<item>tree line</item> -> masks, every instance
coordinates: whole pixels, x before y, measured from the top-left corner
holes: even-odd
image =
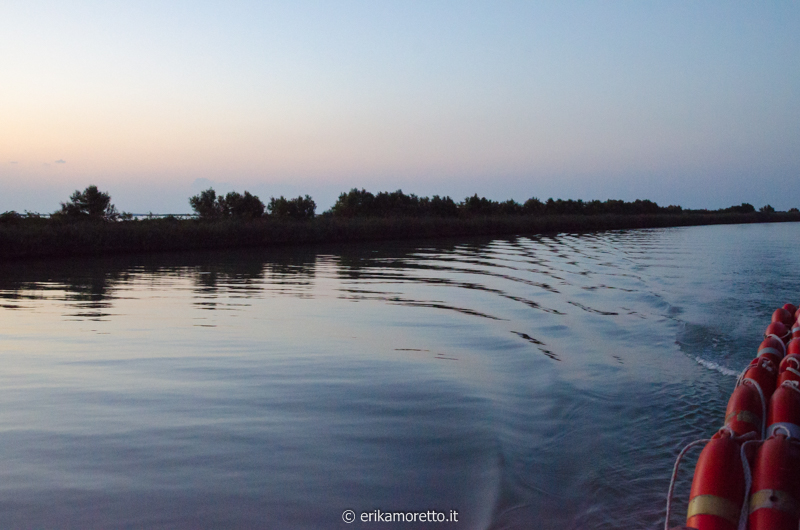
[[[687,210],[675,205],[663,207],[650,200],[637,200],[630,202],[619,200],[593,201],[552,199],[542,201],[534,196],[522,203],[513,200],[497,201],[474,195],[457,202],[448,196],[419,197],[401,191],[372,193],[364,189],[353,188],[348,193],[341,193],[334,205],[320,215],[326,217],[351,218],[381,217],[385,218],[420,217],[450,218],[487,216],[556,215],[642,215],[665,214],[676,215],[685,212],[754,214],[755,207],[747,203],[717,210]],[[263,218],[298,220],[310,220],[316,217],[316,204],[309,195],[294,198],[272,197],[266,205],[256,196],[247,191],[243,193],[233,192],[218,195],[212,187],[189,198],[189,204],[197,218],[203,221],[230,219],[249,220]],[[76,190],[50,218],[60,220],[99,220],[112,221],[133,219],[132,214],[117,211],[108,193],[99,191],[96,186],[90,185],[83,191]],[[0,213],[0,221],[8,221],[25,217],[15,212]],[[763,213],[774,213],[774,207],[767,204],[758,210]],[[789,212],[798,212],[796,207]]]
[[[404,216],[423,217],[466,217],[496,215],[582,215],[623,214],[640,215],[664,213],[681,213],[681,206],[661,207],[649,200],[638,200],[630,202],[620,200],[594,201],[550,199],[544,202],[535,197],[529,199],[522,203],[510,199],[506,201],[494,201],[475,194],[457,203],[450,196],[419,197],[413,194],[405,194],[400,190],[393,192],[380,192],[374,195],[366,190],[353,189],[349,192],[341,194],[336,203],[329,211],[330,215],[342,217],[400,217]]]

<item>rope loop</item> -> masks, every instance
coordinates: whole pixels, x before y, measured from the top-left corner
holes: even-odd
[[[676,479],[680,464],[686,453],[692,448],[702,443],[707,443],[712,439],[701,439],[692,442],[685,446],[678,456],[674,465],[669,487],[667,499],[666,512],[664,530],[670,530],[669,523],[671,517],[672,503]]]
[[[757,447],[764,443],[764,439],[766,435],[767,409],[767,401],[763,390],[758,382],[754,379],[746,376],[747,371],[755,365],[748,364],[738,376],[735,387],[745,384],[755,387],[760,399],[762,412],[760,438],[757,432],[750,432],[738,437],[729,425],[722,427],[714,436],[727,434],[734,442],[740,443],[740,455],[744,477],[744,499],[739,518],[738,530],[747,530],[749,515],[749,505],[750,491],[752,484],[752,474],[747,454],[750,447]],[[699,445],[709,443],[714,438],[696,440],[688,444],[681,450],[676,459],[670,481],[667,498],[664,530],[669,530],[670,519],[672,514],[672,504],[677,476],[681,462],[689,450]],[[800,439],[793,437],[786,426],[778,425],[772,430],[772,436],[779,432],[786,435],[787,439],[790,443],[800,444]],[[758,356],[756,366],[762,366],[772,371],[778,371],[775,363],[767,357]],[[767,334],[764,338],[774,337],[781,346],[782,358],[786,358],[787,348],[783,338],[774,334]],[[785,369],[800,377],[800,360],[793,357],[789,362],[795,365]],[[800,394],[800,381],[786,381],[780,386],[789,388]]]
[[[770,335],[765,335],[765,339],[771,337],[772,337],[776,338],[781,345],[781,346],[783,350],[784,357],[786,354],[786,346],[782,338],[778,336],[775,334],[768,334]]]
[[[795,354],[789,355],[791,356],[786,357],[786,361],[787,365],[790,364],[794,364],[796,369],[800,369],[800,360],[798,360],[798,358]]]
[[[761,440],[750,440],[742,444],[740,451],[744,477],[744,500],[743,502],[739,520],[738,530],[747,530],[749,515],[749,504],[750,491],[752,484],[752,475],[748,459],[747,458],[746,451],[749,446],[754,445],[758,446],[764,442]]]
[[[698,445],[710,442],[713,439],[702,439],[691,442],[685,446],[679,454],[674,465],[672,473],[667,497],[666,512],[664,530],[670,530],[669,523],[672,513],[672,503],[674,496],[674,490],[677,476],[681,461],[689,450]],[[741,436],[737,436],[730,427],[726,425],[719,429],[716,434],[727,434],[733,441],[744,445],[752,442],[756,442],[760,443],[762,441],[754,439],[758,434],[754,432],[749,432]],[[749,476],[749,464],[747,464],[747,473],[746,477]],[[750,486],[747,482],[747,490],[749,491]],[[744,458],[744,451],[742,450],[742,458]]]
[[[759,395],[762,407],[762,412],[761,421],[762,425],[761,432],[761,440],[765,437],[766,432],[767,412],[767,403],[765,395],[758,382],[751,378],[746,378],[742,380],[742,384],[749,383],[754,386],[757,391]],[[800,392],[800,389],[795,389],[799,392]]]
[[[800,393],[800,383],[797,381],[791,380],[787,380],[782,383],[781,386],[782,387],[788,388],[798,393]]]
[[[793,438],[789,429],[783,425],[778,425],[773,429],[771,437],[772,436],[774,436],[779,431],[783,431],[785,434],[787,439],[793,439]]]

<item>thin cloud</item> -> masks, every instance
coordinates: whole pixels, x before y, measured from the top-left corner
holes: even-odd
[[[19,162],[17,161],[11,161],[8,163],[12,164],[16,164]]]
[[[53,163],[61,164],[65,164],[66,162],[65,160],[61,159],[57,160]]]

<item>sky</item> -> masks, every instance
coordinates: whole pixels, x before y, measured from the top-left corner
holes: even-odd
[[[800,3],[707,1],[532,2],[451,0],[209,1],[9,1],[0,3],[0,210],[52,212],[75,190],[93,184],[110,193],[118,209],[135,213],[182,213],[191,211],[187,198],[210,186],[219,192],[247,190],[261,197],[312,195],[320,211],[329,208],[341,192],[354,188],[463,198],[474,193],[496,200],[537,198],[649,200],[691,208],[718,208],[747,202],[783,210],[800,205]]]

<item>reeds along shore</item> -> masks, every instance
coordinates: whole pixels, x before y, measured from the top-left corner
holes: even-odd
[[[551,233],[699,225],[800,221],[800,212],[712,213],[683,213],[676,214],[623,215],[619,214],[586,215],[493,215],[458,218],[423,217],[347,217],[319,216],[311,220],[299,221],[262,218],[251,220],[226,219],[214,221],[169,218],[136,220],[61,222],[44,218],[24,217],[0,223],[0,260],[47,257],[96,256],[116,254],[228,248],[263,247],[309,243],[332,243],[484,235],[530,235]]]

